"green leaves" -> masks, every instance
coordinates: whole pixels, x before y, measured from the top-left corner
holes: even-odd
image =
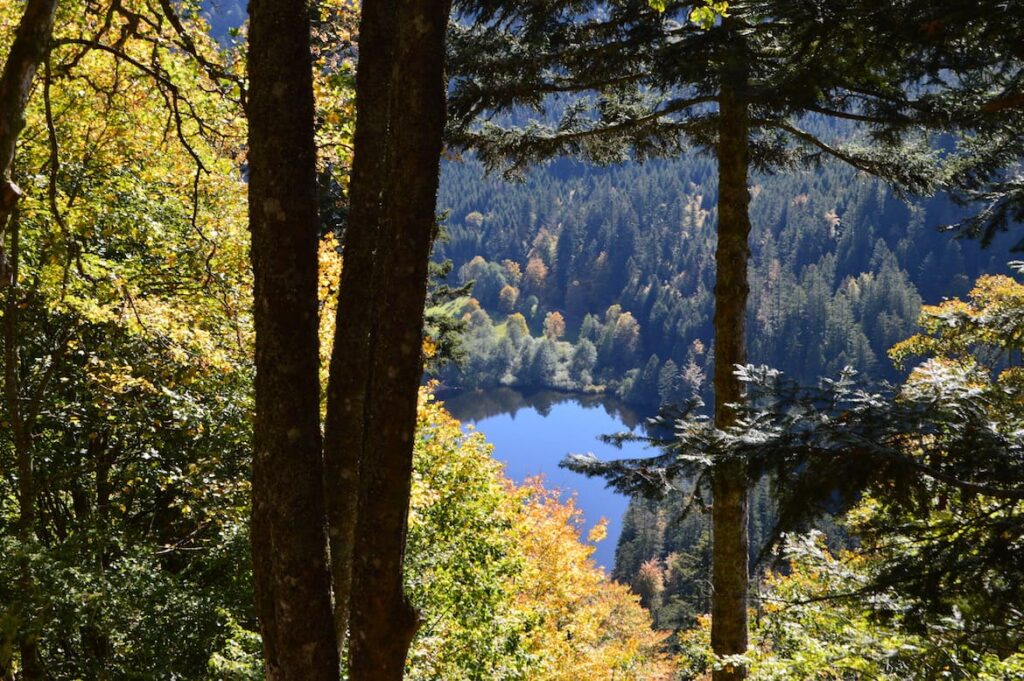
[[[689,20],[704,30],[712,28],[717,20],[721,17],[729,17],[728,10],[729,2],[726,0],[704,0],[705,5],[694,9],[690,12]]]
[[[661,651],[664,634],[653,632],[648,615],[625,586],[612,583],[590,559],[594,547],[580,538],[581,514],[572,502],[562,502],[558,492],[545,490],[537,479],[516,488],[504,476],[482,434],[467,432],[424,390],[420,404],[406,572],[410,594],[427,618],[412,646],[407,675],[412,680],[469,678],[573,681],[578,678],[621,678],[631,680],[658,678],[670,668]],[[589,540],[598,541],[603,526]]]
[[[248,617],[247,548],[249,349],[246,325],[251,296],[246,242],[244,185],[236,160],[243,129],[240,110],[192,57],[157,6],[130,0],[104,10],[105,28],[78,2],[63,4],[44,85],[33,96],[18,165],[33,177],[20,219],[21,289],[13,372],[20,374],[18,402],[38,413],[28,446],[34,462],[37,499],[31,562],[33,588],[0,593],[0,622],[21,611],[41,613],[12,635],[0,630],[0,649],[32,627],[38,631],[49,674],[57,678],[93,678],[127,673],[199,678],[221,639],[225,610],[241,621]],[[0,541],[13,541],[19,494],[17,476],[0,479]],[[214,47],[199,19],[182,18],[193,48],[211,59],[229,58]],[[12,551],[0,551],[0,585],[17,586],[21,568]],[[14,471],[10,428],[0,430],[0,468]]]
[[[689,14],[689,21],[705,30],[712,28],[718,18],[730,16],[727,11],[729,6],[728,0],[703,0],[704,5],[693,8]],[[665,12],[670,4],[669,0],[648,0],[648,5],[659,12]]]

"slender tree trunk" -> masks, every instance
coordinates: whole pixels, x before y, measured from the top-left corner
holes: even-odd
[[[268,680],[336,681],[340,672],[333,627],[323,496],[323,465],[319,418],[317,260],[318,242],[312,77],[308,4],[302,0],[252,0],[250,7],[249,49],[249,204],[255,291],[256,360],[252,532],[254,578]]]
[[[335,625],[339,651],[343,650],[350,612],[352,562],[359,493],[360,463],[367,444],[366,413],[370,388],[372,345],[379,313],[375,264],[382,218],[382,197],[387,164],[390,97],[395,4],[393,0],[364,1],[359,27],[359,56],[356,77],[356,121],[347,224],[344,238],[343,263],[328,386],[324,451],[326,483],[325,488],[333,580]]]
[[[408,650],[420,620],[403,590],[403,564],[407,527],[418,392],[422,371],[422,331],[429,259],[433,236],[446,96],[444,73],[445,35],[450,5],[448,1],[398,0],[394,4],[388,99],[389,120],[381,201],[382,211],[373,268],[377,308],[368,346],[370,380],[364,398],[364,444],[352,572],[350,675],[351,681],[400,681]]]
[[[36,516],[36,503],[35,464],[31,438],[32,425],[21,408],[21,389],[19,373],[18,334],[18,311],[21,303],[18,276],[20,261],[20,221],[16,205],[9,220],[10,232],[10,280],[4,313],[4,384],[7,413],[10,423],[18,474],[18,498],[19,502],[18,537],[24,549],[28,549],[33,538]],[[30,607],[19,628],[18,645],[21,664],[21,677],[26,681],[44,679],[46,675],[39,647],[40,634],[37,622],[32,621]],[[30,565],[26,558],[20,566],[20,586],[25,598],[29,599],[36,589]]]
[[[747,177],[749,161],[749,111],[744,99],[745,71],[731,66],[724,74],[720,102],[719,137],[717,151],[719,169],[718,236],[716,255],[714,372],[715,426],[723,430],[735,423],[735,412],[726,405],[742,400],[742,385],[734,373],[735,365],[746,363],[745,318],[748,293],[747,265],[749,254],[748,238],[750,229]],[[747,475],[743,462],[729,462],[715,466],[713,485],[712,534],[713,541],[712,648],[718,656],[741,654],[747,651],[748,532],[747,525]],[[745,678],[746,670],[733,664],[713,673],[714,681],[729,681]]]
[[[31,425],[23,417],[19,400],[17,334],[19,237],[17,203],[21,193],[13,181],[14,156],[18,138],[25,125],[25,112],[37,69],[49,50],[57,0],[29,0],[15,34],[0,80],[0,240],[10,224],[11,238],[11,263],[7,266],[0,246],[0,285],[9,285],[4,327],[4,375],[8,414],[11,423],[18,467],[19,487],[19,537],[24,544],[31,540],[35,521],[36,488],[34,478],[34,463],[31,442]],[[26,630],[21,633],[18,643],[23,680],[45,679],[46,673],[42,663],[39,646],[39,633],[33,623],[27,623]],[[22,589],[26,595],[34,592],[34,582],[29,564],[25,563],[22,568]]]
[[[37,69],[49,49],[57,0],[28,0],[0,78],[0,237],[4,229],[21,193],[12,180],[14,157],[17,140],[25,124],[25,111]]]

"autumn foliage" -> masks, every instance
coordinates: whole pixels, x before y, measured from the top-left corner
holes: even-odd
[[[413,645],[408,670],[409,678],[525,678],[543,681],[572,681],[582,678],[636,680],[672,679],[673,664],[665,651],[666,633],[653,631],[650,616],[626,586],[612,582],[592,560],[593,542],[603,539],[604,524],[598,524],[585,540],[581,537],[582,515],[573,500],[545,488],[539,478],[518,486],[506,479],[482,435],[462,428],[426,390],[420,405],[407,570],[413,599],[429,616]]]

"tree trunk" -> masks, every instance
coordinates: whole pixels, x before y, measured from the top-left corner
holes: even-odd
[[[422,0],[397,0],[394,5],[389,73],[387,147],[383,176],[379,236],[373,265],[376,309],[368,345],[369,381],[364,400],[364,443],[352,572],[350,675],[351,681],[400,681],[408,649],[420,621],[403,590],[403,565],[411,484],[418,390],[422,374],[422,331],[429,259],[434,231],[440,155],[445,118],[446,85],[444,78],[445,36],[450,2]],[[373,46],[362,43],[363,54]]]
[[[19,236],[17,226],[17,203],[21,193],[13,181],[14,159],[17,140],[25,124],[25,112],[38,67],[48,52],[58,0],[28,0],[0,76],[0,286],[9,285],[4,327],[4,368],[5,391],[18,468],[19,488],[19,537],[23,543],[31,540],[35,518],[36,495],[30,419],[23,418],[19,400],[17,334]],[[23,680],[45,679],[46,673],[42,663],[39,646],[39,633],[33,624],[20,633],[18,644]],[[30,566],[25,562],[21,576],[23,593],[28,594],[35,592]],[[7,265],[1,241],[11,222],[11,265]],[[1,670],[6,676],[11,670]]]
[[[726,405],[742,400],[742,385],[734,373],[735,365],[746,363],[745,318],[748,293],[747,266],[749,254],[748,238],[750,229],[747,177],[749,161],[749,112],[743,97],[745,73],[731,68],[724,73],[720,99],[717,157],[719,166],[718,231],[716,256],[714,372],[715,425],[722,430],[735,423],[735,412]],[[712,532],[713,543],[712,648],[717,656],[743,654],[747,648],[748,539],[747,534],[747,474],[742,461],[715,465],[713,485]],[[742,666],[729,665],[713,673],[714,681],[729,681],[745,678],[746,672]]]
[[[18,277],[20,261],[20,222],[16,204],[10,217],[10,280],[4,313],[4,384],[7,413],[10,424],[18,476],[18,499],[19,503],[18,534],[23,550],[28,551],[33,538],[36,516],[36,502],[35,465],[31,434],[32,424],[21,408],[21,385],[19,373],[18,332],[18,312],[21,304]],[[21,678],[27,681],[46,678],[39,646],[40,636],[39,623],[31,620],[31,608],[27,608],[18,632],[18,647],[21,664]],[[36,591],[34,579],[28,559],[23,559],[20,568],[20,587],[26,600]]]
[[[249,204],[255,291],[256,362],[252,529],[252,547],[257,609],[261,624],[267,678],[274,680],[335,681],[339,674],[338,654],[333,632],[323,495],[323,465],[319,418],[317,259],[318,237],[311,54],[308,4],[300,0],[254,0],[250,3],[249,54]]]
[[[10,49],[0,80],[0,237],[21,194],[12,178],[15,151],[17,140],[25,124],[25,111],[37,69],[49,49],[57,0],[28,0]]]
[[[358,505],[360,464],[367,442],[366,418],[367,398],[370,389],[372,341],[375,337],[379,311],[374,264],[382,220],[382,197],[387,161],[393,32],[395,1],[379,0],[363,3],[358,39],[359,55],[356,77],[356,120],[347,223],[344,236],[343,263],[328,386],[324,452],[326,482],[325,487],[334,595],[334,616],[339,651],[343,650],[349,621],[353,551]]]

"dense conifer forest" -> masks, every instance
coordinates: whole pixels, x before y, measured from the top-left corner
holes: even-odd
[[[696,157],[606,169],[564,161],[534,172],[520,184],[486,176],[478,163],[451,163],[444,168],[439,205],[450,211],[448,240],[437,250],[452,261],[461,284],[472,284],[471,297],[458,302],[467,327],[462,339],[465,361],[442,372],[444,379],[466,388],[513,386],[528,392],[539,389],[612,393],[652,416],[661,405],[681,405],[695,397],[710,400],[715,186],[711,164]],[[767,364],[807,383],[850,366],[872,381],[903,381],[909,368],[890,359],[889,349],[915,332],[922,306],[966,294],[975,278],[985,272],[1010,274],[1010,238],[1002,238],[987,249],[939,229],[958,221],[965,212],[942,196],[924,201],[902,201],[880,183],[836,166],[759,178],[752,187],[752,280],[765,283],[752,291],[749,313],[751,362]],[[613,578],[633,586],[660,626],[669,629],[690,629],[709,604],[708,586],[701,576],[711,563],[709,523],[695,513],[684,519],[682,497],[663,501],[635,500],[630,506],[618,544]],[[764,482],[753,490],[749,518],[753,560],[776,516]],[[848,535],[830,519],[817,522],[833,551],[847,548]],[[551,317],[561,321],[552,331]]]
[[[838,679],[1024,679],[1024,266],[1012,248],[1024,246],[1024,9],[1006,0],[429,0],[251,0],[0,0],[0,680],[263,679],[274,681],[703,681]],[[472,404],[467,421],[528,408],[542,414],[564,395],[605,409],[633,431],[605,437],[648,446],[638,458],[560,452],[566,475],[596,477],[630,499],[608,570],[593,557],[614,523],[584,516],[580,499],[533,476],[513,480],[485,433],[449,414],[444,398],[453,389]]]
[[[438,254],[451,260],[460,283],[474,284],[458,311],[466,321],[464,366],[444,372],[445,379],[460,386],[502,385],[570,390],[606,390],[642,407],[682,402],[695,395],[708,396],[711,361],[715,183],[712,162],[698,157],[603,168],[563,161],[533,172],[520,184],[485,175],[477,162],[449,163],[444,167],[439,206],[450,213]],[[902,375],[885,355],[893,344],[913,333],[921,306],[965,294],[979,273],[1008,273],[1008,237],[985,250],[975,241],[956,239],[939,227],[955,223],[965,213],[942,197],[904,202],[880,183],[834,164],[816,170],[757,177],[752,186],[752,280],[764,283],[753,289],[748,313],[750,361],[771,365],[806,382],[850,366],[871,377],[893,381]],[[561,320],[552,328],[548,315]]]

